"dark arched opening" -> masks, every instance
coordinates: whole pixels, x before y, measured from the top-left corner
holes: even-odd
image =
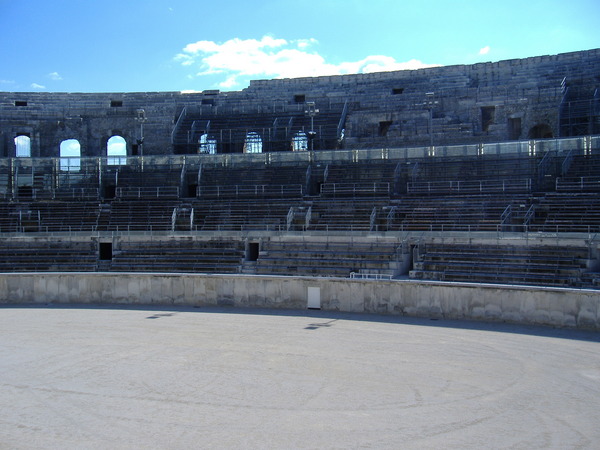
[[[529,130],[528,139],[540,139],[553,138],[553,132],[550,126],[546,124],[537,124]]]

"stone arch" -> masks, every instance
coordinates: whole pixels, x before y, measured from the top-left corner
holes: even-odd
[[[256,132],[251,131],[246,134],[246,138],[244,144],[243,153],[262,153],[262,139],[260,135]]]
[[[108,139],[106,147],[107,163],[109,165],[126,165],[127,148],[126,141],[122,136],[118,135],[114,135]]]
[[[31,157],[31,139],[29,135],[23,134],[19,134],[14,138],[15,150],[15,157]]]
[[[81,166],[81,145],[77,139],[69,139],[61,141],[59,149],[60,159],[60,170],[65,171],[76,172],[80,170]]]
[[[553,138],[553,132],[551,127],[547,124],[537,124],[529,130],[528,137],[530,139],[538,139]]]
[[[307,134],[303,131],[299,131],[293,136],[292,141],[292,151],[304,151],[308,150],[308,138]]]

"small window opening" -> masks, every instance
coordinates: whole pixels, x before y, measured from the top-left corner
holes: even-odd
[[[306,96],[303,94],[296,94],[298,95],[294,95],[294,102],[297,103],[305,103],[306,99]]]
[[[488,106],[486,107],[481,107],[481,109],[482,131],[486,132],[489,131],[489,127],[494,123],[495,117],[495,106]]]
[[[518,140],[521,136],[522,131],[521,118],[509,118],[508,121],[508,129],[509,139],[512,140]]]
[[[15,101],[15,106],[18,107],[24,107],[28,106],[28,102],[26,101]]]
[[[202,134],[199,140],[199,150],[198,150],[200,154],[217,154],[217,140],[213,138],[209,138],[208,134]]]
[[[202,99],[201,104],[204,105],[214,106],[215,102],[215,100],[213,99]]]
[[[379,136],[383,136],[381,137],[387,136],[389,129],[392,124],[392,121],[382,121],[380,122],[379,123],[379,128],[378,132]]]
[[[250,132],[246,134],[246,139],[244,145],[243,153],[262,153],[262,140],[259,134],[255,132]]]
[[[392,94],[394,95],[398,95],[403,94],[404,90],[404,88],[393,88],[392,90]]]
[[[106,243],[99,243],[99,259],[103,261],[108,261],[112,260],[113,256],[112,242],[108,242]]]
[[[110,106],[113,107],[122,107],[123,105],[123,101],[121,100],[111,100]]]
[[[260,247],[258,242],[250,242],[247,244],[246,253],[246,261],[251,262],[257,261],[259,256]]]
[[[298,131],[294,136],[292,140],[292,151],[304,151],[308,150],[308,138],[305,132],[303,131]]]

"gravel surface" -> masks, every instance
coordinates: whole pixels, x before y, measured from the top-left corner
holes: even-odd
[[[242,310],[218,308],[179,309],[64,307],[0,307],[0,449],[255,448],[597,448],[600,438],[600,333],[570,330],[458,321],[431,320],[313,311]]]

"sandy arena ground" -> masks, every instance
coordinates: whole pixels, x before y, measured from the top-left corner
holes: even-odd
[[[600,333],[498,324],[429,320],[306,311],[299,312],[210,308],[189,309],[71,308],[53,307],[0,308],[0,449],[262,448],[600,448]]]

